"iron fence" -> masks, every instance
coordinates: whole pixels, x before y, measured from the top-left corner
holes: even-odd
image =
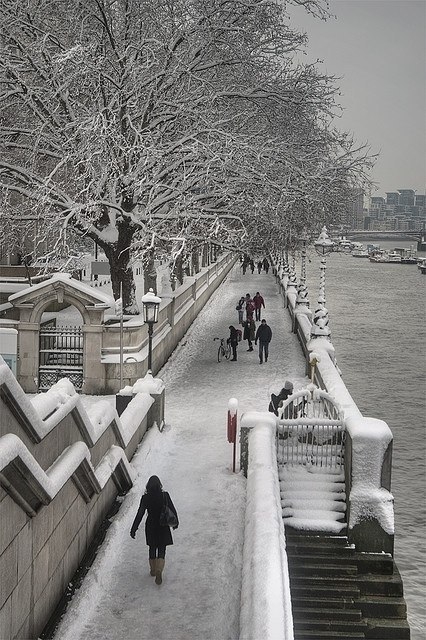
[[[66,377],[70,379],[76,389],[79,390],[83,387],[83,360],[84,340],[83,331],[81,326],[44,326],[40,329],[39,352],[39,371],[38,386],[40,391],[47,390],[60,379]]]

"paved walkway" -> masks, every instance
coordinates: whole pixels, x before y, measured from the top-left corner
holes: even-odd
[[[232,640],[238,639],[245,494],[245,479],[241,473],[232,474],[232,446],[226,441],[226,417],[229,398],[234,397],[239,400],[239,414],[248,410],[267,410],[271,392],[278,392],[287,378],[292,380],[296,389],[307,385],[303,356],[272,275],[249,273],[244,276],[237,264],[200,314],[183,340],[159,374],[166,384],[166,428],[161,434],[155,428],[149,431],[132,462],[137,474],[134,488],[125,498],[98,556],[82,587],[73,600],[56,635],[56,640]],[[174,545],[168,548],[163,584],[158,588],[149,575],[143,523],[135,540],[130,539],[129,531],[148,477],[157,474],[171,495],[179,512],[180,528],[173,533]],[[253,295],[259,290],[265,299],[266,309],[264,315],[273,332],[268,363],[260,365],[256,350],[248,353],[245,341],[238,347],[238,362],[217,362],[217,344],[213,337],[227,337],[229,324],[237,325],[238,317],[235,307],[239,298],[249,292]]]

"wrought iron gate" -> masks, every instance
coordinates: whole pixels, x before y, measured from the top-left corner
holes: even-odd
[[[81,326],[55,326],[51,324],[47,324],[40,327],[39,353],[39,368],[38,385],[39,391],[44,391],[48,389],[61,378],[69,378],[76,390],[81,390],[83,385],[83,332]]]
[[[280,465],[306,465],[341,470],[344,464],[346,426],[340,409],[330,395],[325,391],[312,387],[297,392],[288,398],[279,410],[279,421],[277,429],[277,457]]]

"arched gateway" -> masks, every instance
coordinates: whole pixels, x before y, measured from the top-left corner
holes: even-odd
[[[99,379],[105,375],[101,362],[102,337],[104,313],[113,303],[112,298],[74,279],[68,274],[60,273],[43,282],[12,295],[8,301],[21,312],[18,330],[18,379],[25,392],[30,393],[47,389],[60,378],[67,377],[73,382],[75,388],[89,394],[99,386]],[[46,311],[60,308],[68,305],[74,307],[81,318],[80,324],[67,325],[58,324],[53,317],[46,322]]]

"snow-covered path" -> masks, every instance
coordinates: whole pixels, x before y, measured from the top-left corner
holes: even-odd
[[[273,277],[264,273],[243,275],[237,264],[200,314],[183,340],[159,374],[166,386],[166,428],[161,434],[156,428],[149,431],[132,462],[137,477],[133,489],[127,494],[92,567],[69,607],[56,633],[55,640],[237,640],[239,633],[239,615],[245,495],[245,479],[241,473],[232,474],[232,446],[226,440],[226,419],[229,398],[234,397],[239,400],[239,414],[248,410],[267,410],[271,391],[278,393],[287,378],[292,380],[296,389],[306,385],[303,357]],[[162,586],[156,586],[149,572],[143,520],[135,541],[130,538],[129,531],[147,480],[151,474],[159,475],[165,490],[170,492],[179,514],[180,526],[173,534],[175,544],[168,548]],[[239,344],[237,362],[217,362],[217,344],[213,337],[228,337],[230,324],[237,326],[236,304],[241,295],[260,291],[265,300],[264,315],[273,332],[269,362],[260,366],[256,349],[249,354],[246,341]]]

